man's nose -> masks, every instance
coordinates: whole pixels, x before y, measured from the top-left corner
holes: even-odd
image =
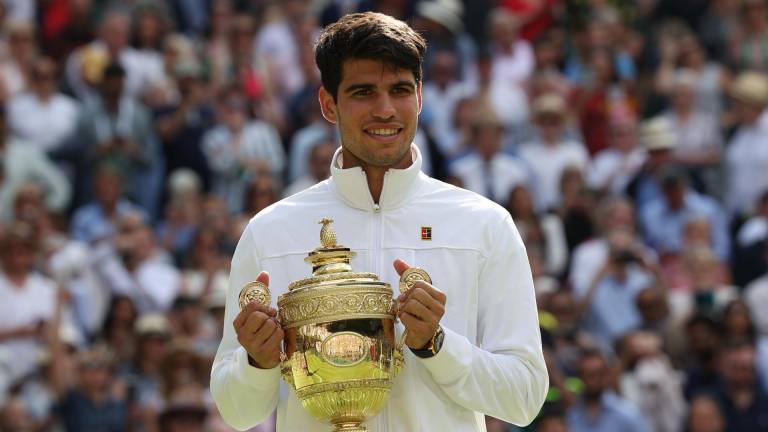
[[[387,94],[382,94],[376,101],[372,114],[375,117],[379,119],[389,119],[395,116],[396,111],[391,97]]]

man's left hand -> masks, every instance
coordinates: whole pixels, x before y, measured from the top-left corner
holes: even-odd
[[[397,315],[408,331],[405,344],[412,349],[423,349],[430,343],[437,330],[440,321],[445,312],[446,295],[430,284],[424,281],[417,281],[412,288],[400,295],[397,299]],[[411,266],[399,259],[392,263],[399,276]]]

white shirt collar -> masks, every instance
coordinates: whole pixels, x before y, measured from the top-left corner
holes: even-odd
[[[413,163],[405,169],[390,169],[385,172],[384,183],[379,202],[379,208],[385,210],[399,207],[417,192],[426,175],[421,173],[422,161],[422,156],[417,146],[412,144],[411,149],[414,159]],[[369,189],[365,173],[360,166],[345,169],[341,168],[342,149],[341,147],[336,151],[331,164],[331,185],[343,201],[351,207],[372,212],[375,208],[375,204]]]

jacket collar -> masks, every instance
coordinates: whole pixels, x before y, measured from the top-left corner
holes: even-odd
[[[375,204],[369,190],[365,172],[359,166],[345,169],[341,169],[342,147],[338,148],[332,160],[330,185],[345,203],[354,208],[366,211],[371,211],[375,210]],[[406,169],[389,169],[385,174],[383,187],[379,203],[379,209],[386,210],[396,208],[402,205],[417,192],[425,175],[421,172],[422,156],[417,146],[411,144],[411,151],[415,161]]]

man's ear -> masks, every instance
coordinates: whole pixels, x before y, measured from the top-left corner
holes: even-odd
[[[417,83],[417,90],[418,110],[418,114],[420,114],[422,110],[423,103],[422,94],[422,87],[421,83]]]
[[[325,88],[321,86],[318,93],[318,98],[320,105],[321,111],[324,118],[329,122],[333,124],[337,124],[337,118],[336,103],[333,97]]]

